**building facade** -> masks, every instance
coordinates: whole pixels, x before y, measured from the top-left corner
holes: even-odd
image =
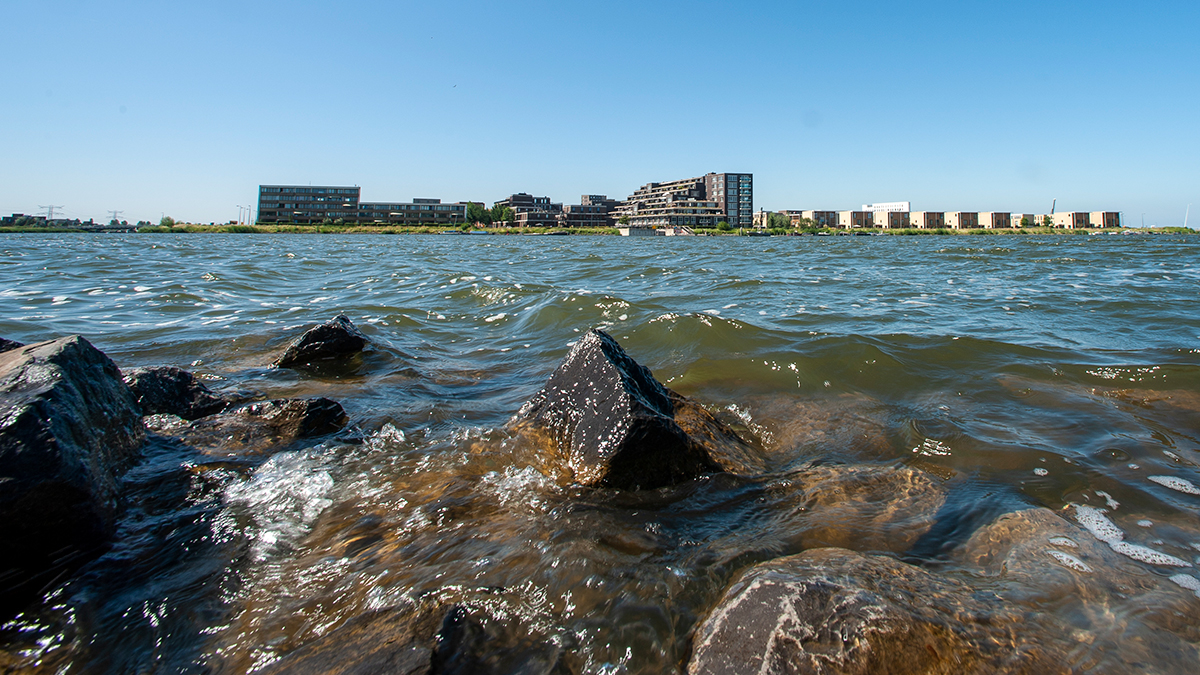
[[[838,214],[838,223],[837,227],[841,229],[867,228],[872,226],[871,213],[866,211],[840,211]]]
[[[978,226],[985,229],[1002,229],[1009,228],[1011,222],[1010,218],[1011,214],[1004,212],[982,212],[978,214]]]
[[[1057,228],[1074,229],[1081,229],[1089,227],[1089,214],[1084,212],[1061,212],[1053,214],[1052,219],[1053,227]]]
[[[746,173],[709,173],[702,178],[705,188],[705,196],[707,200],[717,202],[725,221],[734,227],[748,228],[753,225],[754,206],[753,199],[753,175]]]
[[[620,226],[636,228],[687,227],[712,228],[727,218],[720,202],[708,199],[708,191],[705,177],[658,183],[649,183],[640,188],[612,211],[612,217],[619,222],[623,219],[628,220]],[[746,227],[751,226],[751,213],[746,213]],[[726,188],[722,187],[722,196]]]
[[[907,201],[901,202],[892,202],[869,204],[862,205],[862,211],[873,213],[886,212],[911,212],[911,203]]]
[[[1089,226],[1095,228],[1119,228],[1121,225],[1119,212],[1091,212],[1089,215]]]
[[[466,221],[466,203],[443,204],[440,199],[415,199],[411,202],[361,202],[359,186],[310,186],[260,185],[257,223],[319,224],[326,222],[337,222],[350,224],[459,225]]]
[[[940,229],[945,227],[945,214],[942,212],[909,212],[909,219],[912,227],[919,229]]]
[[[812,221],[817,227],[828,228],[836,228],[838,225],[838,214],[834,211],[803,210],[801,211],[787,211],[792,220],[793,226],[798,226],[798,221],[802,219]]]
[[[945,226],[951,229],[977,229],[979,226],[978,212],[945,212],[944,217]]]
[[[909,211],[878,211],[871,214],[873,227],[883,229],[903,229],[909,226]]]

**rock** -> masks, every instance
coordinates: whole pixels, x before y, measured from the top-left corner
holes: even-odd
[[[25,346],[24,344],[16,341],[0,338],[0,353],[10,351]]]
[[[750,673],[1041,673],[1070,672],[1061,655],[1037,644],[1039,631],[1024,613],[1008,609],[992,595],[974,592],[963,584],[883,556],[865,556],[842,549],[825,548],[759,564],[738,577],[696,632],[688,671],[689,675],[712,675]]]
[[[362,351],[367,343],[367,339],[346,315],[340,315],[327,322],[309,330],[287,348],[283,355],[272,364],[275,367],[292,367],[310,365],[317,361],[351,355]]]
[[[202,452],[209,454],[240,454],[273,452],[299,440],[334,433],[346,425],[348,418],[341,405],[334,400],[319,398],[281,399],[253,403],[187,423],[179,416],[165,414],[146,417],[147,428],[163,435],[175,437]]]
[[[229,404],[228,400],[214,393],[191,373],[175,367],[165,366],[135,369],[125,374],[124,380],[135,396],[145,415],[170,414],[191,420],[219,412]]]
[[[0,353],[0,541],[4,542],[0,556],[0,575],[6,600],[27,596],[65,568],[77,564],[99,550],[113,531],[119,496],[118,477],[138,457],[144,434],[140,409],[113,361],[80,336],[72,336]]]
[[[371,675],[382,673],[401,675],[501,675],[509,673],[523,673],[529,675],[570,675],[571,669],[564,664],[562,649],[550,642],[530,637],[527,630],[509,630],[461,605],[439,605],[430,609],[414,611],[401,609],[383,610],[357,617],[321,639],[303,646],[258,672],[264,675]]]
[[[662,386],[645,367],[631,359],[614,339],[603,331],[592,330],[580,339],[539,392],[523,406],[511,426],[544,442],[575,483],[627,489],[650,489],[689,480],[703,474],[725,470],[722,459],[732,468],[742,468],[754,455],[748,445],[699,406]],[[676,418],[682,419],[696,435],[689,435]]]

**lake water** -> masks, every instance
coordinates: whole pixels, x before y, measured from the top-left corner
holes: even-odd
[[[890,555],[988,591],[1080,632],[1027,637],[1064,646],[1074,667],[1102,672],[1187,672],[1196,664],[1200,536],[1200,238],[1173,236],[1051,236],[680,238],[314,235],[54,235],[0,235],[0,335],[26,343],[81,333],[123,367],[173,364],[204,375],[213,388],[250,389],[272,397],[323,395],[342,402],[363,442],[332,441],[232,463],[155,451],[125,479],[131,499],[114,550],[48,591],[46,599],[3,628],[5,663],[53,672],[244,672],[263,665],[370,611],[411,605],[432,597],[459,604],[560,650],[571,673],[670,673],[686,667],[692,632],[738,572],[757,562],[827,544]],[[507,438],[503,426],[538,389],[582,332],[600,326],[668,386],[703,403],[760,448],[766,470],[754,476],[710,476],[677,488],[636,495],[559,484]],[[1029,579],[1015,592],[959,555],[970,534],[1005,512],[1045,506],[1113,552],[1110,566],[1168,605],[1150,612],[1143,597],[1119,590],[1067,601]],[[929,523],[903,537],[905,501],[883,492],[870,499],[896,507],[822,531],[787,487],[821,467],[903,468],[918,473],[936,496]],[[266,367],[291,338],[341,312],[370,336],[371,348],[343,372],[310,375]],[[1068,568],[1079,562],[1064,545],[1045,551]],[[1077,584],[1108,574],[1093,561]],[[1135,669],[1126,646],[1141,645]]]

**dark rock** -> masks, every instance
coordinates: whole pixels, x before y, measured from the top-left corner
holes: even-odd
[[[1070,673],[1065,652],[1038,643],[1049,628],[1034,625],[1038,620],[986,593],[977,593],[966,585],[886,557],[861,555],[847,550],[825,548],[760,564],[740,575],[696,632],[688,671],[690,675],[757,673]]]
[[[0,338],[0,353],[10,351],[25,346],[24,344],[16,341]]]
[[[742,468],[753,460],[749,446],[697,404],[667,389],[643,366],[632,360],[610,335],[594,329],[581,338],[538,393],[524,405],[512,424],[515,430],[541,438],[576,483],[628,489],[649,489],[682,482],[706,473]],[[690,436],[680,423],[680,418],[695,434]]]
[[[573,672],[564,662],[562,650],[550,642],[531,636],[527,630],[506,628],[460,605],[437,605],[418,611],[404,609],[382,610],[358,617],[322,638],[299,648],[259,672],[265,675],[373,675],[377,673],[404,675],[505,675],[509,673],[532,675],[569,675]]]
[[[146,418],[147,428],[163,435],[175,437],[198,450],[210,454],[237,454],[273,452],[299,440],[333,433],[343,428],[349,420],[340,403],[324,398],[305,398],[301,399],[280,399],[253,403],[190,422],[173,415],[154,415]]]
[[[4,352],[0,357],[0,541],[4,542],[0,556],[0,596],[10,600],[25,597],[58,573],[95,553],[112,533],[118,504],[118,477],[136,458],[144,437],[141,411],[113,362],[82,337],[73,336]]]
[[[282,356],[271,365],[278,367],[292,367],[309,365],[317,361],[351,355],[362,351],[367,343],[367,339],[346,315],[339,315],[331,320],[309,330],[289,346]]]
[[[191,373],[175,367],[166,367],[139,368],[125,373],[124,380],[135,396],[145,415],[169,414],[192,420],[219,412],[229,404],[228,400],[214,393]]]

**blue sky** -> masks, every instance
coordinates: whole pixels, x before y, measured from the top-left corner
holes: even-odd
[[[1188,202],[1200,213],[1200,2],[1060,2],[499,2],[112,2],[15,0],[1,4],[0,92],[0,213],[43,211],[39,205],[63,205],[68,216],[105,218],[108,209],[120,209],[128,220],[157,220],[163,213],[194,222],[228,221],[255,199],[259,183],[360,185],[367,202],[430,197],[491,202],[522,190],[571,204],[586,192],[623,198],[642,184],[722,171],[755,173],[756,209],[849,209],[873,201],[911,200],[914,209],[1046,212],[1056,197],[1059,210],[1121,210],[1128,224],[1180,225]]]

